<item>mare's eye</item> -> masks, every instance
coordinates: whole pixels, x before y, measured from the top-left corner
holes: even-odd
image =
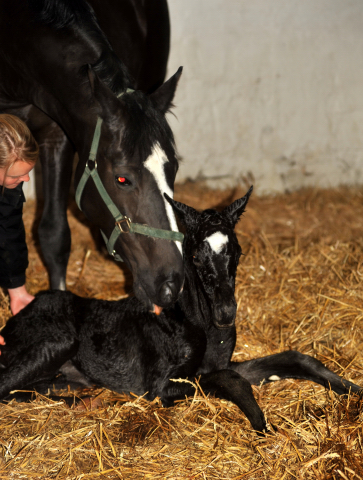
[[[126,177],[120,176],[116,176],[116,181],[118,185],[125,186],[130,186],[131,184],[131,183]]]

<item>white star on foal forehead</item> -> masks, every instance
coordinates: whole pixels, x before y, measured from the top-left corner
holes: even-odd
[[[213,252],[218,253],[217,254],[221,252],[223,248],[228,242],[228,236],[219,232],[215,232],[215,233],[211,235],[208,237],[206,237],[204,241],[208,242]]]
[[[162,197],[164,201],[165,207],[171,230],[174,231],[178,231],[177,223],[174,212],[171,206],[164,196],[165,192],[169,197],[173,198],[173,192],[169,186],[166,179],[164,165],[169,161],[166,154],[157,142],[153,148],[151,155],[147,158],[144,164],[145,168],[147,168],[154,177]],[[176,243],[181,253],[182,251],[181,246],[181,242],[176,242]]]

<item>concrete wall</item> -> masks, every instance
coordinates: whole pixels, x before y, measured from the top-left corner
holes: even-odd
[[[169,0],[172,29],[172,40],[169,70],[170,76],[182,64],[184,70],[175,100],[177,119],[170,117],[180,155],[184,160],[177,179],[228,176],[214,181],[215,186],[221,185],[226,181],[233,182],[244,176],[253,178],[259,193],[290,190],[309,185],[326,187],[345,183],[350,184],[363,183],[363,1],[358,0]]]
[[[215,178],[212,185],[221,186],[247,177],[254,183],[258,193],[290,190],[309,185],[322,186],[363,183],[363,0],[169,0],[172,30],[172,37],[169,76],[181,65],[185,66],[175,100],[177,119],[170,117],[180,155],[184,158],[178,176],[179,181],[189,178]]]

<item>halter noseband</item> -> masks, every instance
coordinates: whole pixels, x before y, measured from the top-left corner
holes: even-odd
[[[88,161],[86,163],[85,169],[76,189],[75,199],[79,209],[81,210],[81,199],[84,188],[90,176],[93,180],[95,185],[99,193],[115,220],[115,226],[108,240],[107,237],[101,229],[101,233],[106,245],[109,254],[113,256],[118,261],[123,261],[120,255],[117,254],[114,248],[116,242],[121,233],[136,233],[148,236],[175,241],[183,241],[184,235],[180,232],[155,228],[145,225],[132,222],[130,218],[122,215],[110,197],[105,188],[98,173],[96,158],[101,133],[102,119],[98,116],[93,138]],[[94,162],[94,168],[90,169],[88,163],[90,161]],[[130,89],[127,89],[126,92],[122,92],[118,97],[126,93],[134,92]]]

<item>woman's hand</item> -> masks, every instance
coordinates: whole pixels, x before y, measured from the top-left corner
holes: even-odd
[[[13,315],[16,315],[20,311],[34,299],[34,296],[30,295],[27,291],[25,285],[12,289],[8,289],[9,294],[10,298],[10,307]]]

